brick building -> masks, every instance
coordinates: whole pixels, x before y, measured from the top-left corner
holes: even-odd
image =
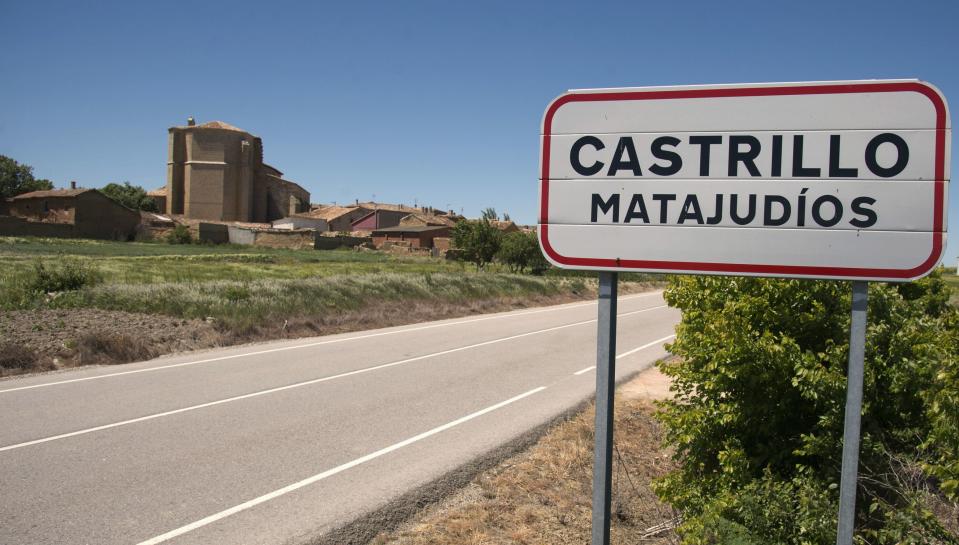
[[[392,242],[405,243],[414,248],[434,248],[434,238],[445,238],[450,236],[451,228],[446,226],[397,226],[393,227],[372,230],[372,236],[374,245],[378,247],[387,242]]]
[[[133,240],[141,220],[140,212],[126,208],[94,189],[55,189],[27,193],[15,196],[6,202],[6,216],[0,216],[0,234],[9,235],[89,238],[111,240]]]
[[[167,214],[182,214],[188,218],[222,221],[266,222],[309,211],[309,193],[296,183],[282,178],[283,172],[263,162],[263,144],[260,138],[229,124],[217,121],[195,126],[191,118],[186,126],[169,128],[168,172],[165,196]]]

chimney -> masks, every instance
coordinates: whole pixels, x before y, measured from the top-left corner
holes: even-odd
[[[75,180],[74,182],[73,179],[70,183],[70,189],[74,189],[73,190],[77,189],[77,185]]]
[[[194,117],[190,116],[187,120],[187,125],[192,127],[196,125]]]
[[[355,205],[358,206],[359,204],[358,198],[356,198],[355,201]]]

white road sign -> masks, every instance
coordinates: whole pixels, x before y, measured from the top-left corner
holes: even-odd
[[[639,88],[572,91],[551,102],[542,122],[539,241],[546,257],[559,268],[899,281],[922,277],[939,263],[945,244],[951,127],[945,98],[934,86],[915,80],[896,80]]]

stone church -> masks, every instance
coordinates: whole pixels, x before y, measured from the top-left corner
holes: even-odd
[[[166,212],[196,219],[264,223],[310,210],[310,194],[296,183],[282,178],[282,172],[263,162],[263,147],[261,139],[241,129],[219,121],[212,121],[197,126],[191,117],[186,126],[171,127],[169,131],[168,168],[166,191]]]

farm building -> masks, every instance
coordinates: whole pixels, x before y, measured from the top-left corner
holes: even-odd
[[[17,195],[6,202],[6,216],[0,216],[0,235],[23,235],[114,240],[133,240],[141,220],[140,213],[122,206],[94,189],[59,189],[38,191]]]
[[[434,238],[445,238],[450,236],[451,228],[446,226],[397,226],[393,227],[372,230],[372,236],[374,245],[378,247],[387,242],[400,242],[407,243],[414,248],[434,248]]]
[[[383,209],[376,209],[361,217],[353,221],[351,225],[351,230],[356,231],[368,231],[385,228],[398,226],[403,218],[409,214],[408,212],[395,210]]]
[[[352,231],[352,223],[359,218],[366,216],[374,210],[356,206],[347,207],[332,205],[324,205],[316,208],[309,212],[295,215],[300,216],[321,219],[327,222],[329,231],[342,232],[347,232]]]

